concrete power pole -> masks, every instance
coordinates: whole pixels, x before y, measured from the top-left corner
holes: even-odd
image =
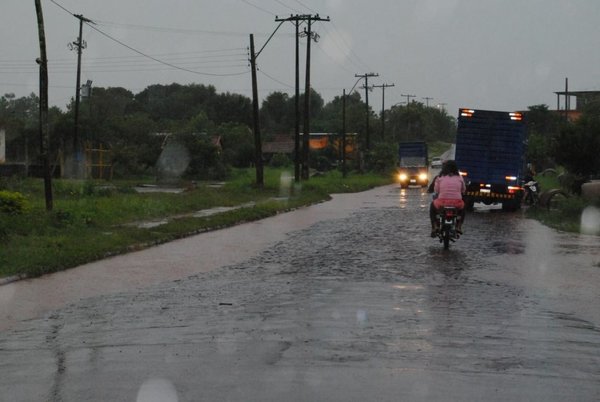
[[[393,87],[396,85],[392,84],[385,84],[385,83],[381,85],[373,85],[374,88],[381,88],[382,90],[382,109],[381,116],[382,134],[381,132],[382,139],[385,138],[385,89],[389,87]]]
[[[369,121],[369,115],[368,90],[369,92],[368,79],[370,77],[377,77],[380,75],[376,73],[366,73],[361,75],[359,74],[355,74],[355,77],[365,78],[365,82],[364,86],[365,90],[366,114],[366,145],[367,151],[370,150],[370,144]]]

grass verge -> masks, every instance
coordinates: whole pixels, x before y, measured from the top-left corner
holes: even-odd
[[[600,211],[600,201],[594,202],[572,194],[569,198],[556,197],[556,201],[552,203],[552,208],[545,208],[540,206],[528,209],[526,213],[527,217],[538,220],[545,225],[555,229],[568,232],[592,234],[600,235],[600,229],[597,223],[586,221],[585,211],[597,210]],[[536,179],[540,185],[542,190],[561,189],[560,184],[556,176],[537,176]]]
[[[283,170],[265,169],[265,188],[257,190],[253,170],[239,170],[223,186],[216,188],[208,183],[202,183],[181,193],[137,193],[132,182],[100,183],[60,180],[53,181],[54,207],[52,212],[45,212],[42,183],[37,180],[21,180],[3,181],[0,187],[26,196],[28,207],[23,214],[0,213],[0,278],[15,276],[32,277],[62,270],[110,256],[140,249],[206,231],[264,218],[278,213],[329,199],[330,194],[361,191],[391,182],[391,178],[374,175],[353,175],[343,178],[339,172],[332,172],[295,185],[290,174]],[[202,217],[193,217],[194,212],[215,207],[233,207],[250,203],[254,205]],[[164,224],[152,227],[142,227],[135,222],[166,220]]]

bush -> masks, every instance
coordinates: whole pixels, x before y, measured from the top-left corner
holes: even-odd
[[[273,155],[270,162],[270,166],[275,168],[286,167],[291,166],[292,162],[289,157],[285,154],[281,153],[278,153]]]
[[[16,192],[4,191],[0,191],[0,212],[15,215],[24,213],[28,209],[28,204],[26,198],[20,193]]]

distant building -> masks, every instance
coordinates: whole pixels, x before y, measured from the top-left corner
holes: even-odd
[[[578,119],[587,105],[594,103],[600,103],[600,91],[559,91],[554,93],[557,95],[557,112],[563,115],[570,121],[574,121]],[[573,97],[575,101],[574,108],[570,105]],[[561,96],[563,100],[561,108]]]
[[[295,142],[293,136],[289,135],[279,134],[275,135],[271,141],[265,141],[262,145],[262,152],[268,160],[272,155],[277,154],[284,154],[290,157],[294,154]]]
[[[262,146],[262,150],[264,157],[268,160],[275,154],[284,154],[293,159],[293,155],[295,146],[295,142],[292,135],[279,134],[274,136],[273,140],[264,142]],[[309,133],[309,149],[312,151],[318,151],[331,147],[339,153],[341,158],[341,147],[342,139],[340,134],[328,133]],[[357,133],[348,133],[346,136],[346,155],[350,160],[357,150]],[[302,149],[303,139],[303,133],[300,133],[300,149]]]

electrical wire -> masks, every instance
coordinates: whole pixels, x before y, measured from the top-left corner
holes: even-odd
[[[194,29],[178,28],[162,27],[142,25],[132,24],[128,24],[105,21],[95,21],[98,25],[105,26],[110,26],[118,28],[122,28],[142,30],[159,32],[176,33],[181,34],[204,35],[236,36],[248,37],[248,33],[244,32],[222,31],[200,30]],[[256,33],[255,36],[264,36],[269,35],[266,33]]]
[[[310,11],[314,13],[316,13],[316,11],[312,9],[300,1],[298,0],[293,0],[297,3],[303,7],[304,7]]]
[[[252,3],[247,0],[239,0],[246,4],[257,9],[266,13],[272,16],[276,16],[275,14],[263,8]]]
[[[290,85],[273,77],[260,69],[257,69],[257,71],[273,81],[278,83],[288,88],[295,89],[295,86]]]
[[[178,70],[188,72],[194,74],[206,76],[217,76],[221,77],[230,76],[237,76],[246,74],[250,71],[248,70],[242,72],[230,73],[214,73],[202,72],[175,65],[171,63],[161,60],[155,57],[149,55],[127,44],[115,38],[96,27],[93,24],[86,21],[86,25],[97,32],[109,39],[134,52],[142,56],[155,61],[156,62]],[[71,15],[75,16],[74,14],[64,7],[56,2],[55,0],[51,0],[51,2]]]
[[[119,44],[140,55],[172,68],[183,71],[199,75],[210,76],[218,76],[222,77],[227,76],[236,76],[243,75],[249,73],[249,70],[241,72],[231,73],[210,73],[197,71],[178,66],[149,55],[138,50],[111,36],[90,24],[85,23],[90,27],[109,39]]]
[[[292,7],[284,3],[280,0],[272,0],[283,6],[297,13],[302,13],[299,10],[295,9]]]
[[[333,57],[326,51],[322,48],[319,42],[316,43],[316,44],[319,50],[320,49],[325,56],[326,56],[342,69],[347,72],[351,74],[354,74],[354,72],[350,70],[345,66]]]

